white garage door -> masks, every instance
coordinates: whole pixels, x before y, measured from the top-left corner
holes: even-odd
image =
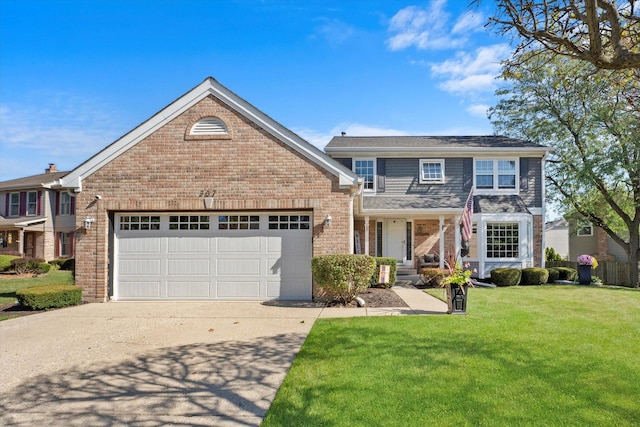
[[[285,212],[287,213],[207,214],[200,213],[160,214],[151,213],[121,214],[116,216],[114,247],[115,258],[113,300],[268,300],[272,299],[291,300],[311,300],[312,220],[308,213]]]

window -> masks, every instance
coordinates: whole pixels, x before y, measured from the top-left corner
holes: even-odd
[[[364,190],[374,191],[375,163],[373,159],[354,159],[354,171],[356,174],[364,179]]]
[[[70,215],[71,211],[71,196],[69,193],[65,192],[60,192],[60,199],[59,214],[62,215]]]
[[[9,216],[16,217],[14,216],[19,216],[20,212],[20,194],[18,193],[10,193],[9,214]]]
[[[272,230],[279,229],[302,230],[308,230],[310,227],[310,215],[280,215],[278,216],[269,216],[269,223],[268,228]]]
[[[475,165],[475,185],[477,189],[505,190],[506,189],[516,189],[517,164],[516,160],[476,160]]]
[[[222,215],[218,217],[218,230],[255,230],[259,229],[259,216],[239,215],[234,215],[230,216]]]
[[[26,212],[27,216],[35,216],[37,213],[37,193],[38,192],[34,191],[32,192],[28,192],[27,195],[27,210]]]
[[[182,215],[180,216],[169,216],[169,230],[210,230],[210,216],[186,215]]]
[[[160,230],[160,216],[122,216],[120,222],[120,230]]]
[[[444,160],[420,160],[420,183],[444,183]]]
[[[519,258],[519,223],[487,223],[487,258]]]
[[[71,234],[69,233],[60,233],[59,236],[59,256],[62,257],[68,257],[72,256],[71,249]]]
[[[589,222],[585,220],[578,220],[576,227],[577,227],[577,235],[580,236],[591,236],[593,235],[593,231],[592,224]]]

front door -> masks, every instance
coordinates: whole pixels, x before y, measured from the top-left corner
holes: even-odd
[[[406,260],[406,221],[402,219],[387,219],[385,222],[385,246],[384,244],[385,251],[384,256],[396,258],[398,264],[403,264]]]

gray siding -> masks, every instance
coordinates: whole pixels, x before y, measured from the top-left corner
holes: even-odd
[[[541,158],[520,158],[520,195],[521,197],[528,207],[542,207],[542,188],[543,178],[541,172]]]
[[[390,195],[408,195],[457,198],[464,201],[469,193],[464,191],[463,174],[463,165],[464,159],[460,158],[445,159],[445,184],[420,184],[419,179],[419,159],[415,158],[398,159],[394,158],[392,159],[386,159],[386,189],[385,194]]]

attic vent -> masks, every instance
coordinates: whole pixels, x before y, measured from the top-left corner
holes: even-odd
[[[224,135],[228,134],[228,130],[224,122],[217,118],[213,117],[207,117],[200,120],[191,128],[190,135]]]

